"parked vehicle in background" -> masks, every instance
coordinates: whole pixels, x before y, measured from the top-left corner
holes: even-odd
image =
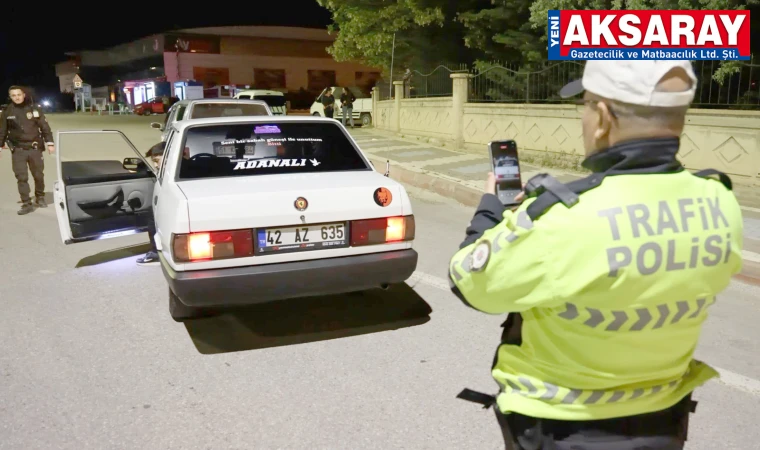
[[[140,115],[163,114],[168,111],[172,104],[172,99],[168,96],[160,96],[152,98],[145,102],[139,104],[134,107],[134,114]]]
[[[353,105],[353,114],[354,120],[360,122],[362,126],[369,126],[372,122],[372,100],[370,96],[365,93],[357,86],[347,87],[354,95],[357,98]],[[341,121],[343,116],[343,111],[340,105],[340,98],[343,92],[343,87],[331,87],[335,101],[335,110],[334,119]],[[324,106],[321,102],[323,96],[328,88],[325,88],[315,100],[310,109],[310,115],[316,116],[325,117],[324,110]]]
[[[271,90],[249,89],[251,90],[242,90],[235,94],[234,98],[239,99],[245,99],[260,100],[266,102],[269,106],[273,115],[287,115],[287,104],[285,95],[282,92]]]
[[[165,141],[173,124],[184,120],[200,118],[227,117],[252,116],[272,116],[273,114],[267,103],[262,100],[247,100],[216,98],[209,99],[199,99],[183,100],[178,102],[171,107],[166,116],[163,124],[156,122],[151,123],[152,128],[159,129],[162,133],[161,140]]]

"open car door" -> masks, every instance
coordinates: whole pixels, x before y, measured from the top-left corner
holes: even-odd
[[[58,177],[54,189],[54,206],[63,243],[70,244],[146,232],[153,219],[152,203],[155,175],[153,167],[121,131],[78,131],[57,131],[56,138]]]

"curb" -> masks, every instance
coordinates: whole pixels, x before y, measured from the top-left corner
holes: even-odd
[[[380,158],[365,151],[365,153],[378,172],[383,173],[387,161],[389,163],[390,171],[389,177],[394,180],[399,182],[408,184],[417,188],[423,189],[457,201],[465,206],[476,207],[480,202],[483,192],[440,177],[441,176],[432,175],[423,171],[417,171],[411,170],[394,161]]]
[[[424,169],[419,172],[402,167],[402,163],[391,161],[391,178],[405,182],[416,187],[432,191],[441,195],[454,198],[467,206],[476,207],[479,203],[482,192],[452,180],[448,180],[438,175],[429,175]],[[413,144],[418,145],[425,143],[447,150],[469,155],[474,153],[452,148],[446,145],[438,143],[438,139],[410,134],[398,133],[388,130],[371,127],[366,130],[387,138],[405,140]],[[735,193],[742,209],[747,211],[760,212],[760,200],[757,204],[746,198],[748,190],[753,190],[755,186],[736,183]],[[408,172],[412,174],[423,174],[430,179],[415,185],[414,177],[401,179],[394,178],[394,167],[397,172]],[[386,161],[382,159],[382,166],[377,162],[380,158],[372,155],[371,151],[363,150],[372,161],[379,167],[384,167]],[[553,170],[571,175],[580,176],[584,175],[564,170],[541,168],[545,170]],[[743,204],[737,193],[744,190],[745,203]],[[452,186],[439,187],[440,182]],[[472,200],[474,195],[477,200]]]

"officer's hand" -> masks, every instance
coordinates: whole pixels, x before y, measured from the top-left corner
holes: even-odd
[[[485,193],[490,194],[496,195],[496,186],[495,177],[493,172],[489,172],[487,176],[487,179],[485,185]]]
[[[519,203],[521,203],[525,199],[526,195],[525,189],[526,183],[523,183],[522,188],[523,189],[519,194],[515,196],[514,200]],[[520,206],[516,206],[518,207],[513,208],[513,210],[515,210]]]
[[[52,155],[55,151],[55,146],[53,145],[49,145],[47,146],[48,150],[48,153]]]

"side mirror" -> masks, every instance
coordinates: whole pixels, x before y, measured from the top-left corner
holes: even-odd
[[[144,166],[144,163],[138,158],[132,157],[128,157],[123,160],[122,166],[125,170],[133,172],[139,170],[140,166]]]
[[[156,129],[163,131],[163,125],[157,122],[153,122],[150,124],[151,128]]]

